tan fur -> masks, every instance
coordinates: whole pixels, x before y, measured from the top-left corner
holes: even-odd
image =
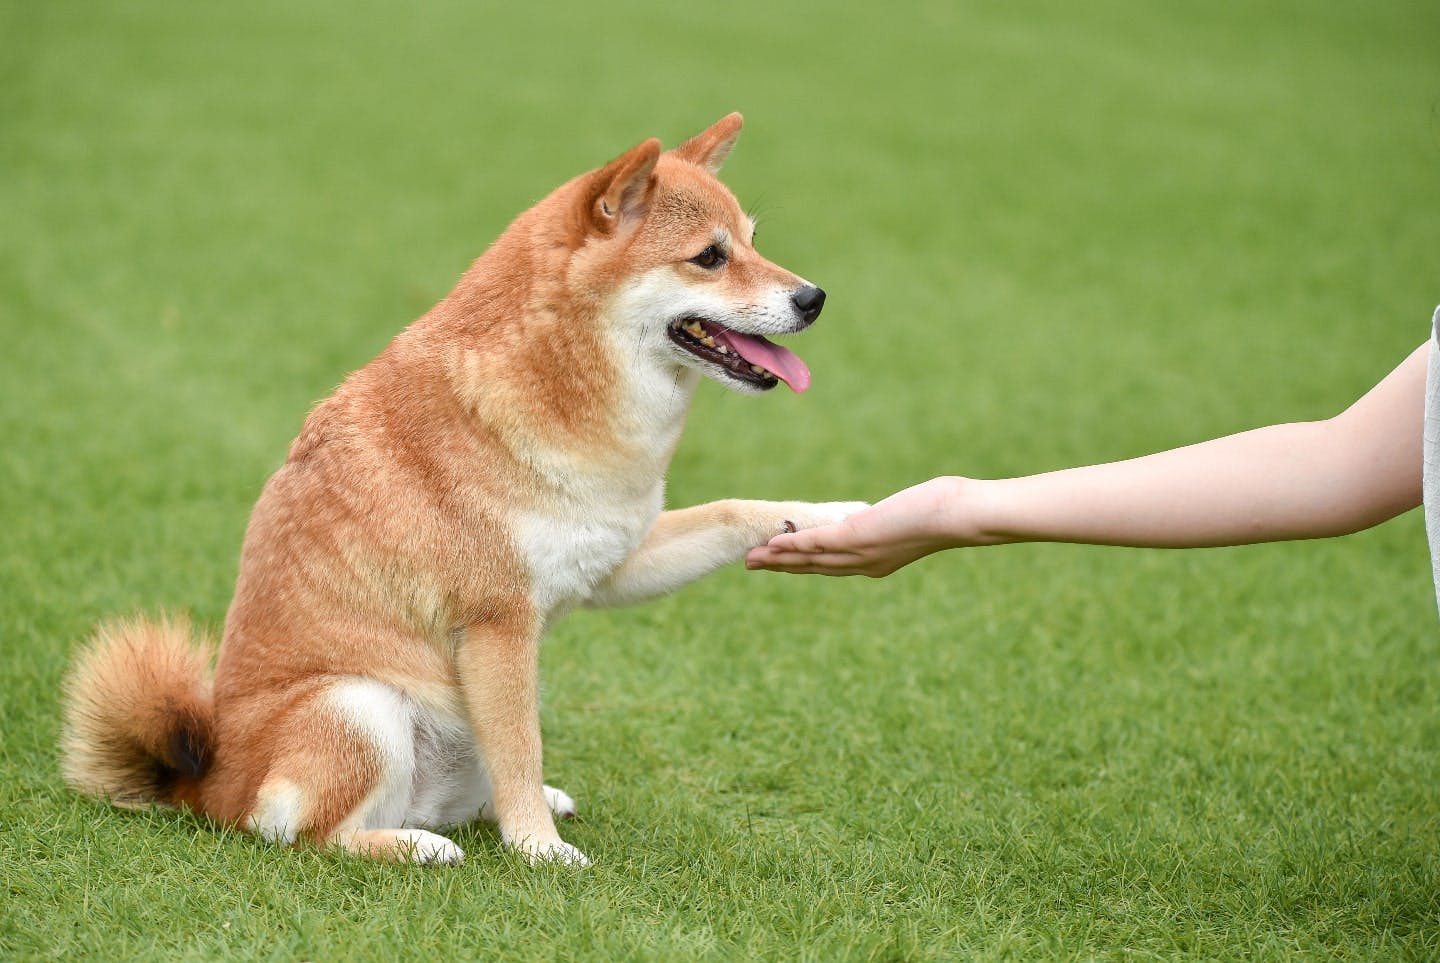
[[[218,820],[286,841],[308,840],[370,855],[453,862],[460,852],[446,839],[405,826],[454,822],[482,811],[498,821],[504,841],[535,858],[585,859],[556,834],[551,806],[562,794],[543,786],[538,703],[538,646],[547,624],[574,605],[626,602],[667,591],[728,561],[787,526],[832,522],[850,508],[737,500],[659,515],[662,480],[699,374],[675,361],[630,305],[650,295],[642,280],[745,307],[805,283],[753,251],[749,219],[713,175],[739,133],[740,115],[732,115],[667,155],[653,139],[563,186],[515,221],[445,298],[310,413],[283,466],[267,483],[251,516],[215,676],[212,706],[204,669],[209,657],[180,622],[103,626],[67,683],[65,775],[78,789],[126,803],[186,804]],[[688,262],[718,232],[732,240],[725,271],[707,271]],[[203,779],[173,749],[189,739],[204,761]],[[647,338],[644,356],[627,346]]]
[[[178,617],[151,622],[141,619],[102,622],[72,666],[65,685],[66,718],[61,737],[63,775],[80,791],[108,798],[117,805],[135,807],[152,803],[175,804],[192,800],[213,739],[214,716],[209,674],[213,646],[207,639],[195,640],[188,620]]]

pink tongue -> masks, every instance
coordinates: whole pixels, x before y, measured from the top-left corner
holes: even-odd
[[[743,334],[729,329],[713,330],[713,337],[752,364],[766,369],[782,380],[796,393],[802,393],[808,389],[811,379],[809,369],[799,357],[789,350],[762,337]]]

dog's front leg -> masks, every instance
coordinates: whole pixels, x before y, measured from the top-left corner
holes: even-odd
[[[807,503],[731,499],[661,513],[645,540],[584,603],[596,607],[631,604],[665,594],[743,557],[748,550],[783,532],[833,524],[868,506],[862,502]]]
[[[457,655],[457,669],[480,755],[490,777],[492,810],[504,843],[524,853],[531,862],[554,860],[584,865],[589,862],[584,853],[560,839],[542,778],[542,754],[539,710],[538,628],[483,624],[468,628]]]

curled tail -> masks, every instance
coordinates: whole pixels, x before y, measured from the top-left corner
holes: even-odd
[[[211,690],[213,645],[205,638],[196,638],[186,618],[153,621],[137,618],[102,623],[79,655],[65,680],[61,761],[63,775],[74,788],[131,809],[151,804],[200,808],[199,786],[214,756],[214,714]]]

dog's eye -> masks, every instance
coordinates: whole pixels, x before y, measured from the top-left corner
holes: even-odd
[[[725,262],[726,256],[717,245],[710,245],[697,255],[690,259],[691,263],[709,269],[716,268]]]

